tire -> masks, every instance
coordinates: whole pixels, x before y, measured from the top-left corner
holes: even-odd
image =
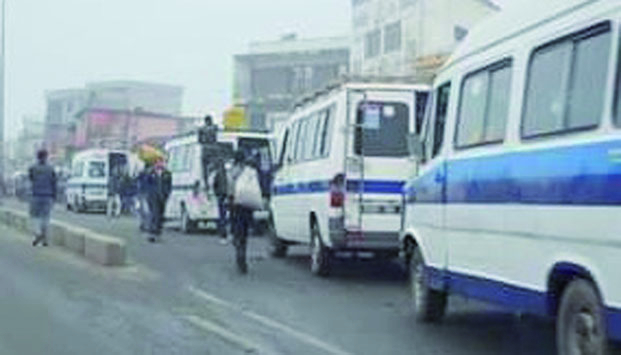
[[[195,231],[195,222],[190,219],[189,215],[186,210],[185,207],[182,207],[181,220],[180,227],[181,231],[185,234],[189,234]]]
[[[424,260],[419,248],[414,248],[409,265],[411,300],[413,308],[417,321],[423,323],[431,323],[440,321],[443,317],[446,311],[447,303],[447,293],[431,289],[427,283],[427,278],[424,271],[425,267]]]
[[[311,250],[310,266],[312,274],[323,277],[328,276],[331,270],[331,259],[332,257],[330,249],[324,245],[317,223],[312,223],[311,230],[311,242],[310,246]]]
[[[563,292],[557,317],[556,331],[557,353],[560,355],[578,355],[582,354],[589,355],[602,355],[607,354],[607,338],[602,303],[593,284],[585,280],[579,279],[570,283]]]
[[[273,221],[268,222],[268,223],[266,232],[269,238],[269,252],[272,257],[277,258],[284,258],[287,256],[288,246],[282,239],[278,238],[274,223]]]

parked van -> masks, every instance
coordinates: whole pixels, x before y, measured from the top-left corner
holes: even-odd
[[[166,143],[165,148],[169,158],[168,166],[172,173],[173,183],[173,190],[166,206],[165,215],[166,220],[178,222],[181,230],[187,233],[204,226],[216,224],[219,216],[218,212],[217,199],[213,191],[213,180],[215,171],[209,174],[209,185],[206,190],[204,185],[202,157],[203,151],[198,139],[198,132],[192,132],[172,139]],[[232,161],[234,151],[240,148],[250,152],[254,151],[260,158],[260,168],[269,172],[272,167],[272,151],[273,139],[272,135],[265,132],[238,130],[240,131],[219,131],[216,137],[225,160]],[[267,221],[268,213],[256,214],[255,218]]]
[[[126,151],[99,149],[90,149],[77,153],[74,157],[72,161],[70,178],[68,179],[65,192],[67,209],[77,212],[84,212],[90,210],[94,210],[105,211],[107,207],[108,191],[108,186],[110,177],[112,171],[125,171],[130,173],[131,168],[130,153]]]
[[[454,293],[503,305],[514,311],[554,316],[557,322],[556,333],[559,354],[605,354],[606,337],[621,340],[621,238],[619,219],[621,200],[621,105],[620,49],[621,1],[548,0],[532,2],[519,1],[508,4],[505,10],[473,30],[436,78],[419,155],[422,161],[420,172],[405,188],[406,207],[401,241],[411,269],[412,298],[417,318],[426,322],[440,319],[445,311],[448,294]]]
[[[295,109],[284,130],[280,144],[279,170],[275,173],[272,206],[274,232],[272,238],[272,255],[283,258],[290,244],[309,244],[311,248],[311,272],[325,276],[329,271],[332,257],[341,252],[368,252],[384,257],[398,256],[401,207],[400,194],[405,180],[413,171],[415,161],[409,158],[407,140],[408,132],[414,132],[422,120],[429,87],[424,85],[365,83],[346,83],[328,89],[302,101]]]

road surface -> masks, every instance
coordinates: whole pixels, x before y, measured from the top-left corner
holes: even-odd
[[[145,353],[158,354],[418,354],[554,354],[553,325],[549,320],[517,316],[509,312],[451,297],[449,313],[441,325],[416,324],[409,309],[406,276],[399,262],[339,261],[331,278],[323,279],[312,276],[308,269],[308,254],[305,247],[294,247],[287,259],[272,259],[267,256],[266,239],[253,237],[249,246],[250,270],[248,275],[239,275],[234,268],[232,247],[219,244],[218,238],[209,234],[184,235],[172,229],[166,229],[162,244],[149,244],[137,230],[135,219],[127,217],[111,221],[98,214],[74,214],[57,207],[54,211],[55,218],[126,239],[128,244],[129,265],[122,268],[102,268],[56,248],[31,248],[28,237],[0,227],[0,315],[0,354],[82,354],[87,352],[125,354]],[[24,209],[25,205],[7,202],[14,207]]]

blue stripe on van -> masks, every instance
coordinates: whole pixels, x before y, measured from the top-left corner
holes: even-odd
[[[525,152],[515,152],[485,157],[446,162],[436,169],[414,180],[408,193],[411,197],[409,201],[427,203],[501,203],[593,205],[621,205],[621,140],[606,142]],[[445,180],[446,186],[442,187]]]
[[[330,181],[312,181],[310,182],[306,182],[274,186],[274,195],[303,194],[328,192],[330,188]],[[404,182],[394,181],[368,180],[364,180],[362,187],[364,193],[391,194],[400,194],[404,186]],[[347,192],[358,192],[361,188],[361,180],[347,180]]]
[[[107,187],[107,185],[106,184],[86,183],[70,183],[72,184],[67,184],[67,187],[70,188],[91,188],[106,189]]]
[[[456,293],[468,297],[488,302],[505,307],[514,311],[516,310],[528,313],[547,316],[550,315],[548,305],[548,293],[520,287],[498,281],[485,278],[481,278],[455,272],[445,271],[431,267],[426,267],[425,271],[428,285],[434,289],[443,290],[447,289],[452,293]],[[621,309],[610,307],[606,307],[605,312],[608,334],[610,338],[617,340],[621,340]]]

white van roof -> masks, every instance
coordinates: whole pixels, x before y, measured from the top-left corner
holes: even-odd
[[[508,2],[501,11],[489,17],[478,25],[474,27],[453,53],[441,71],[445,70],[470,56],[478,53],[499,43],[507,40],[547,22],[554,20],[581,8],[597,3],[603,3],[611,0],[519,0]]]
[[[79,152],[74,156],[73,160],[96,159],[107,159],[108,153],[115,153],[129,155],[128,151],[117,150],[99,149],[88,149]]]

